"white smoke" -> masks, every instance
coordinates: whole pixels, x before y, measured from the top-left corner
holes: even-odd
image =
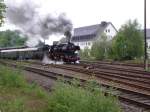
[[[72,24],[70,20],[68,19],[64,13],[62,13],[59,15],[54,17],[52,14],[48,14],[43,16],[41,16],[38,10],[40,7],[30,0],[25,0],[21,2],[17,2],[13,0],[7,0],[6,4],[7,6],[6,15],[6,19],[12,24],[18,27],[24,34],[28,36],[29,39],[28,40],[27,45],[32,45],[32,46],[37,44],[41,38],[46,39],[50,38],[49,37],[49,35],[60,34],[64,34],[64,32],[73,30],[72,29]]]
[[[49,59],[49,58],[45,53],[42,61],[43,64],[63,64],[63,61],[56,61]]]

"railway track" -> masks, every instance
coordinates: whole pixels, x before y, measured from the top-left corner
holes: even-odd
[[[83,73],[89,74],[87,75],[91,76],[92,74],[99,80],[104,80],[108,82],[112,82],[113,84],[126,86],[125,88],[128,89],[130,87],[131,89],[131,86],[133,90],[141,93],[145,93],[146,95],[150,95],[150,86],[149,88],[150,84],[148,83],[142,82],[142,80],[133,79],[129,77],[124,78],[124,77],[117,76],[113,74],[108,73],[110,74],[104,72],[104,73],[94,70],[88,70],[75,67],[71,67],[70,65],[68,66],[60,65],[62,66],[58,65],[51,65],[51,66],[59,68],[73,71]]]
[[[144,84],[143,86],[134,86],[136,85],[132,83],[132,86],[126,83],[118,85],[115,85],[110,82],[110,77],[109,80],[107,76],[107,78],[102,77],[100,78],[96,78],[96,81],[105,88],[114,87],[116,88],[118,92],[114,94],[117,95],[120,101],[129,103],[142,107],[147,110],[149,110],[146,112],[149,112],[150,110],[150,92],[149,87],[144,88]],[[88,74],[88,76],[86,77],[79,76],[81,77],[79,77],[75,75],[70,75],[66,73],[65,74],[61,73],[58,71],[52,71],[47,68],[48,69],[43,69],[41,65],[39,63],[38,65],[34,63],[32,66],[22,65],[23,69],[40,74],[50,78],[57,79],[57,77],[62,76],[68,81],[73,80],[71,79],[75,78],[83,82],[87,81],[89,78],[91,73],[93,73],[94,72],[90,72],[85,69],[85,71],[78,69],[74,67],[71,68],[72,65],[68,65],[71,67],[69,69],[69,67],[65,65],[61,66],[55,65],[48,65],[51,67],[62,69],[73,71],[77,72],[75,73],[83,72],[84,74]],[[10,66],[10,63],[2,62],[5,64],[9,64]],[[17,65],[13,63],[13,64],[11,63],[11,65],[15,66]],[[118,82],[116,83],[120,83],[122,82]]]
[[[97,68],[101,69],[99,68],[104,69],[111,70],[120,71],[133,73],[138,74],[150,75],[150,72],[145,71],[143,68],[137,67],[133,67],[121,65],[116,64],[118,65],[114,64],[104,63],[102,62],[103,63],[99,62],[95,63],[97,62],[91,63],[90,61],[90,64],[87,60],[87,62],[82,62],[81,60],[81,66],[92,66],[93,68]]]
[[[93,63],[97,63],[104,64],[115,65],[128,66],[133,67],[136,68],[134,67],[140,68],[144,68],[144,64],[142,63],[128,63],[130,62],[126,63],[124,62],[110,61],[90,61],[82,60],[79,62],[84,63],[90,63],[88,64]],[[150,66],[150,64],[147,65]]]
[[[114,66],[114,64],[110,64],[106,62],[107,63],[103,62],[102,63],[100,62],[94,62],[94,63],[86,61],[81,61],[81,63],[79,64],[74,64],[81,67],[85,66],[83,67],[89,67],[87,66],[91,67],[96,68],[108,69],[108,68],[112,70],[124,71],[136,73],[148,73],[150,76],[150,73],[147,72],[143,70],[143,67],[141,70],[141,68],[126,66],[122,65],[120,66],[116,65],[118,66]],[[33,60],[35,61],[31,60],[33,61],[29,60],[31,61],[25,61],[23,62],[34,64],[42,64],[41,61],[39,61]]]

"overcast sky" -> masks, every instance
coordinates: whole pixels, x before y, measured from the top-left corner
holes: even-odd
[[[31,1],[39,5],[39,10],[41,14],[51,13],[55,15],[56,15],[63,12],[66,13],[67,17],[72,21],[74,29],[76,27],[77,27],[95,24],[101,23],[99,22],[103,21],[107,21],[112,22],[117,29],[119,29],[121,25],[125,23],[126,21],[130,19],[132,20],[137,19],[138,21],[142,26],[143,28],[144,18],[144,0],[29,0],[27,1]],[[147,0],[147,28],[150,28],[150,0]],[[9,2],[13,3],[18,4],[23,0],[5,0],[5,2]],[[7,29],[8,28],[12,25],[7,25]]]
[[[44,8],[45,5],[45,8],[50,10],[50,11],[54,10],[57,12],[59,12],[64,11],[72,21],[75,27],[87,25],[100,23],[100,21],[108,21],[112,22],[117,29],[129,19],[137,19],[142,25],[143,23],[143,5],[144,0],[42,0],[45,2],[42,2]],[[150,6],[150,0],[147,0],[147,11],[149,11],[150,11]],[[147,19],[149,19],[147,26],[148,27],[150,28],[150,12],[149,13],[149,15],[147,15]]]

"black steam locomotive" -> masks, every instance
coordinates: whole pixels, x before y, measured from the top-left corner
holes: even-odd
[[[72,43],[68,42],[67,44],[62,44],[50,46],[49,53],[48,52],[48,57],[53,60],[55,60],[67,62],[74,62],[74,63],[79,60],[78,52],[77,54],[76,51],[80,50],[80,47],[75,45]]]
[[[49,45],[45,45],[41,47],[37,47],[31,48],[27,47],[13,48],[8,48],[0,49],[0,58],[7,59],[21,60],[32,59],[43,59],[44,55],[46,54],[48,58],[52,60],[57,61],[70,62],[68,63],[74,62],[74,63],[79,60],[79,57],[77,53],[76,53],[79,49],[80,51],[80,47],[73,44],[74,43],[69,42],[68,43],[62,44],[58,44],[50,46]]]

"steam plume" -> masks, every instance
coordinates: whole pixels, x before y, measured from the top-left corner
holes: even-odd
[[[35,5],[31,0],[27,0],[23,1],[19,4],[12,2],[14,3],[8,2],[11,0],[8,0],[6,3],[7,7],[8,7],[6,11],[6,17],[10,23],[16,25],[22,32],[28,36],[29,40],[27,43],[31,46],[32,44],[32,46],[38,42],[40,38],[47,39],[48,39],[49,35],[62,34],[67,31],[71,31],[72,29],[72,25],[71,21],[67,19],[65,14],[63,13],[62,13],[58,16],[55,17],[51,15],[53,14],[48,14],[44,16],[41,16],[38,11],[39,7],[40,6]],[[33,40],[35,41],[30,41]]]

